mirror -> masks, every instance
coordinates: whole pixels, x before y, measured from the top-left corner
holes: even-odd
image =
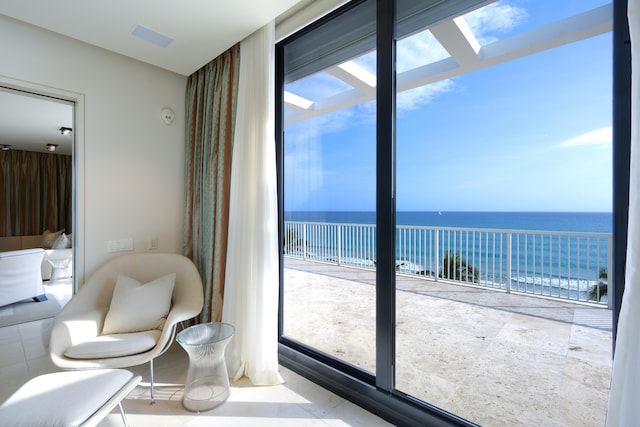
[[[73,287],[73,202],[74,102],[0,86],[0,170],[0,197],[3,201],[3,209],[0,213],[0,252],[40,247],[46,250],[41,268],[46,293],[63,300],[71,295]]]

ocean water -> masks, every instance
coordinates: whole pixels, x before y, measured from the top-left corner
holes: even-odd
[[[405,212],[401,211],[396,213],[396,224],[401,225],[432,226],[439,227],[482,228],[524,230],[538,230],[568,232],[585,232],[612,233],[612,213],[608,212],[456,212]],[[285,212],[285,221],[318,222],[353,224],[375,224],[376,219],[375,212],[353,211],[348,212],[336,211],[304,211],[302,212]]]
[[[399,272],[408,274],[437,275],[441,271],[443,258],[452,253],[461,257],[478,272],[477,283],[496,288],[509,288],[526,292],[587,301],[590,288],[599,283],[607,283],[601,272],[608,269],[612,213],[562,212],[397,212],[396,263]],[[375,212],[287,212],[284,217],[288,227],[297,227],[297,234],[305,237],[305,250],[308,257],[320,260],[369,268],[375,268]],[[577,233],[596,233],[585,236]]]

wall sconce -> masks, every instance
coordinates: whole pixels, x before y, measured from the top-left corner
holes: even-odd
[[[71,135],[72,129],[73,128],[64,127],[59,128],[59,129],[62,135]]]
[[[1,151],[9,151],[11,146],[12,145],[4,144],[1,147]]]
[[[51,152],[55,152],[58,146],[58,144],[47,143],[46,146],[47,151]]]

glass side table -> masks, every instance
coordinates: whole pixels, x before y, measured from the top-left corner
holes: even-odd
[[[70,266],[73,258],[72,251],[51,250],[47,250],[44,258],[51,267],[51,271],[49,279],[51,284],[57,280],[71,277],[72,273]]]
[[[234,334],[236,329],[231,325],[226,323],[207,323],[191,326],[178,333],[176,339],[179,344],[184,348],[189,357],[189,366],[183,396],[183,405],[186,409],[197,412],[210,410],[220,405],[226,401],[230,393],[230,384],[224,356],[226,346]]]

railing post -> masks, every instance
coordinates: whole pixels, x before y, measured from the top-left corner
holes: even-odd
[[[336,237],[337,239],[337,252],[338,250],[337,259],[338,265],[341,265],[341,227],[339,224],[337,227]]]
[[[506,277],[507,281],[506,286],[506,293],[510,293],[511,289],[512,269],[512,233],[508,231],[507,236],[507,267],[506,265],[507,272]]]
[[[440,262],[439,259],[439,231],[437,228],[435,231],[435,281],[438,281],[439,273]]]
[[[303,237],[303,241],[302,239],[303,245],[303,259],[306,260],[307,260],[307,248],[308,244],[307,235],[307,225],[309,224],[304,223],[303,225],[302,223]]]

